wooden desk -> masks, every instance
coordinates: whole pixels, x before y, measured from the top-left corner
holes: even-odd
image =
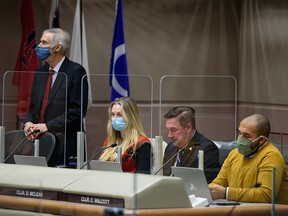
[[[137,212],[137,216],[177,216],[199,216],[203,215],[208,216],[228,216],[232,215],[243,216],[251,215],[256,216],[256,215],[263,216],[268,215],[266,216],[271,216],[272,214],[272,205],[266,204],[268,205],[256,205],[258,204],[252,205],[253,204],[249,205],[238,206],[209,207],[189,209],[165,209],[143,210],[138,210]],[[275,215],[280,216],[280,215],[287,216],[288,214],[288,205],[276,205],[275,207],[275,211],[276,211]]]
[[[0,208],[7,209],[13,209],[25,211],[30,212],[37,212],[51,214],[55,215],[84,216],[103,216],[106,208],[99,206],[84,204],[80,204],[60,201],[29,198],[16,197],[12,196],[0,195]],[[203,215],[212,216],[223,216],[232,215],[243,216],[252,215],[254,216],[259,215],[263,216],[264,215],[271,216],[272,210],[272,205],[268,204],[248,204],[250,205],[236,206],[227,206],[223,207],[215,206],[200,208],[189,208],[185,209],[181,208],[177,209],[154,209],[138,210],[134,212],[130,210],[124,210],[125,215],[135,213],[139,216],[195,216]],[[288,216],[288,205],[276,205],[275,208],[277,216]]]
[[[105,208],[100,206],[73,203],[60,201],[29,198],[16,197],[12,196],[0,195],[0,208],[7,209],[22,210],[30,212],[48,213],[56,215],[71,215],[91,216],[100,216],[104,215]]]

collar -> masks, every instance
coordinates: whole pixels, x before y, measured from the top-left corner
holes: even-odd
[[[256,148],[251,154],[243,156],[246,158],[251,158],[255,156],[257,152],[263,148],[268,142],[266,139],[266,142],[262,145],[261,146]]]
[[[192,135],[191,140],[192,140],[196,132],[196,129],[194,129],[194,131]]]
[[[193,142],[192,140],[196,132],[196,129],[194,129],[194,131],[192,135],[187,144],[185,144],[185,145],[182,149],[187,147],[190,143],[194,143]]]
[[[53,68],[50,67],[49,70],[53,69],[55,72],[56,73],[58,73],[60,69],[60,66],[61,68],[63,61],[64,63],[65,57],[65,56],[59,61],[61,62],[57,62],[59,63]]]

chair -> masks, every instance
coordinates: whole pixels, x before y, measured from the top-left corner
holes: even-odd
[[[225,160],[228,156],[231,151],[237,147],[237,145],[236,141],[227,142],[219,141],[212,141],[215,143],[219,150],[219,163],[221,168]]]
[[[47,132],[42,134],[36,139],[39,139],[39,156],[43,156],[46,157],[47,162],[49,161],[55,147],[56,141],[55,135],[49,132]],[[25,135],[23,130],[13,130],[5,133],[5,159],[7,158],[20,142],[24,139]],[[30,140],[25,139],[23,142],[7,160],[5,163],[15,163],[13,156],[14,155],[33,155],[34,153],[34,142],[28,141]]]

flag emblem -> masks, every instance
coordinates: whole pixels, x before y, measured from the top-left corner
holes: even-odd
[[[24,42],[23,47],[23,55],[21,59],[21,62],[24,70],[29,70],[29,66],[32,59],[32,57],[34,50],[36,46],[36,35],[34,30],[30,32],[27,38],[27,41]]]
[[[111,97],[111,101],[113,101],[117,98],[130,95],[129,88],[129,84],[127,64],[126,55],[124,35],[123,21],[122,12],[122,0],[117,0],[116,5],[116,17],[115,22],[113,39],[112,46],[111,60],[110,67],[110,75]]]

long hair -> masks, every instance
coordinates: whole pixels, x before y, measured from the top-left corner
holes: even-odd
[[[119,146],[122,146],[122,152],[126,152],[127,148],[131,146],[133,150],[132,156],[134,155],[136,150],[136,146],[140,136],[146,136],[141,122],[137,105],[135,101],[130,97],[121,97],[123,98],[118,98],[110,104],[108,111],[108,122],[107,127],[108,141],[107,146],[115,143]],[[121,132],[115,130],[112,126],[112,107],[117,104],[120,105],[122,109],[121,110],[121,114],[123,118],[127,121],[125,126]],[[100,160],[106,160],[115,161],[117,157],[116,148],[109,148],[101,155]]]

